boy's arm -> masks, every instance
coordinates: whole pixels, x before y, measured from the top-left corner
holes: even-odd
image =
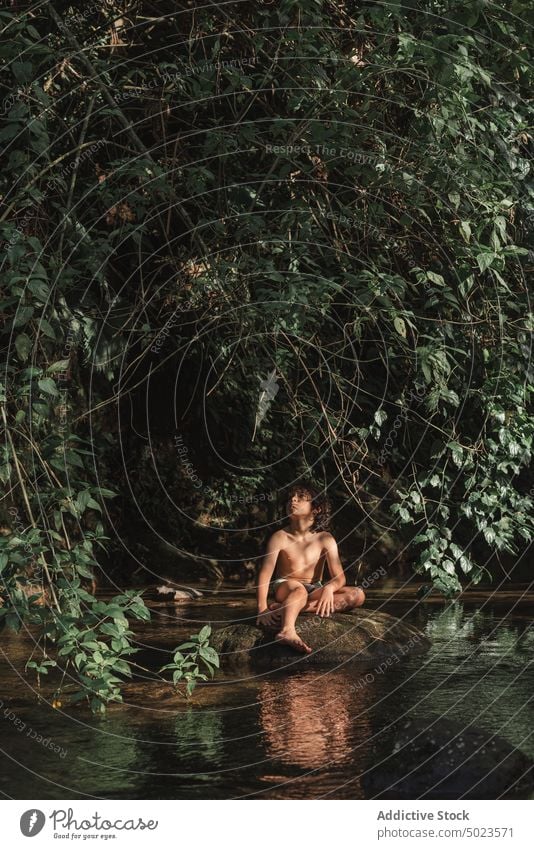
[[[278,531],[270,537],[258,576],[257,597],[258,613],[260,614],[267,609],[267,599],[270,581],[275,569],[279,551],[281,546],[282,534]]]
[[[330,616],[334,611],[334,593],[346,585],[346,580],[343,568],[339,556],[337,543],[332,535],[328,534],[324,542],[324,546],[328,568],[331,578],[325,583],[317,608],[317,615],[322,616]]]

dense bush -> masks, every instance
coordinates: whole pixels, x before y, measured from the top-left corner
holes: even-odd
[[[526,3],[440,2],[431,6],[340,2],[192,4],[101,1],[79,9],[61,2],[0,13],[3,31],[1,212],[2,264],[4,457],[0,473],[7,492],[1,558],[5,617],[36,615],[25,581],[46,587],[47,610],[77,618],[97,603],[87,587],[97,563],[96,546],[130,545],[145,532],[146,560],[158,534],[180,551],[194,547],[202,563],[275,515],[273,496],[304,471],[328,482],[350,545],[365,535],[372,547],[387,532],[410,544],[415,569],[446,594],[457,592],[462,575],[477,583],[491,551],[517,553],[531,538],[532,370],[530,360],[533,320],[527,284],[534,213],[531,161],[532,11]],[[133,615],[147,615],[140,599],[128,607]]]

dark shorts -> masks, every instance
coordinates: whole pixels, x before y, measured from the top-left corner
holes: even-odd
[[[313,583],[301,582],[302,584],[309,594],[315,590],[323,586],[321,581]],[[291,579],[283,578],[279,579],[275,579],[271,585],[274,594],[278,586]]]

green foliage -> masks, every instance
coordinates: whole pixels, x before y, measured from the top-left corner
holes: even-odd
[[[147,609],[125,595],[102,608],[90,590],[96,567],[114,545],[111,527],[136,536],[148,518],[158,532],[173,528],[173,545],[226,549],[225,531],[271,521],[265,498],[304,472],[333,483],[330,494],[345,506],[339,521],[360,528],[354,547],[391,529],[412,551],[417,572],[448,596],[486,575],[489,554],[517,553],[532,540],[532,315],[528,289],[533,231],[531,9],[519,0],[509,8],[445,0],[430,12],[397,4],[367,4],[355,12],[340,2],[206,6],[173,2],[159,19],[141,3],[76,13],[68,2],[52,4],[67,26],[59,26],[48,3],[25,14],[0,13],[5,71],[0,82],[4,157],[0,173],[2,261],[0,275],[3,439],[0,456],[0,478],[6,494],[0,541],[1,618],[11,627],[37,621],[97,709],[118,698],[134,644],[129,622]],[[159,427],[156,457],[141,461],[135,435],[124,446],[120,433],[136,402],[144,411],[149,377],[160,381],[149,425]],[[190,687],[207,660],[178,649],[175,670]],[[274,369],[278,387],[254,436],[261,383]],[[173,421],[183,435],[189,467],[173,446]],[[122,19],[119,49],[112,40],[114,17]],[[44,675],[48,657],[32,666]]]
[[[69,693],[69,704],[88,698],[92,711],[104,713],[108,702],[121,702],[120,685],[124,677],[131,678],[132,672],[128,657],[138,651],[132,644],[135,635],[129,626],[129,618],[147,620],[151,616],[140,596],[133,590],[114,597],[108,602],[99,601],[84,591],[69,589],[71,608],[83,601],[85,607],[70,615],[62,613],[55,616],[51,622],[48,615],[42,616],[43,634],[57,649],[58,662],[78,678],[81,688]],[[56,691],[55,697],[60,698],[61,688]]]
[[[211,627],[206,624],[197,635],[190,636],[189,640],[178,646],[175,650],[172,662],[162,667],[159,671],[172,670],[173,674],[172,678],[175,688],[182,682],[186,683],[185,692],[187,697],[191,696],[198,681],[206,681],[209,677],[213,678],[216,668],[219,668],[219,657],[215,649],[209,645],[209,638],[211,634]],[[202,672],[201,669],[206,669],[208,673]]]

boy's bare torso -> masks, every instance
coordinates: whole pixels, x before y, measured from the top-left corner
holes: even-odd
[[[325,538],[328,534],[310,532],[297,539],[288,529],[284,528],[280,533],[280,547],[277,560],[275,578],[291,578],[305,582],[313,582],[321,579],[325,558]]]

